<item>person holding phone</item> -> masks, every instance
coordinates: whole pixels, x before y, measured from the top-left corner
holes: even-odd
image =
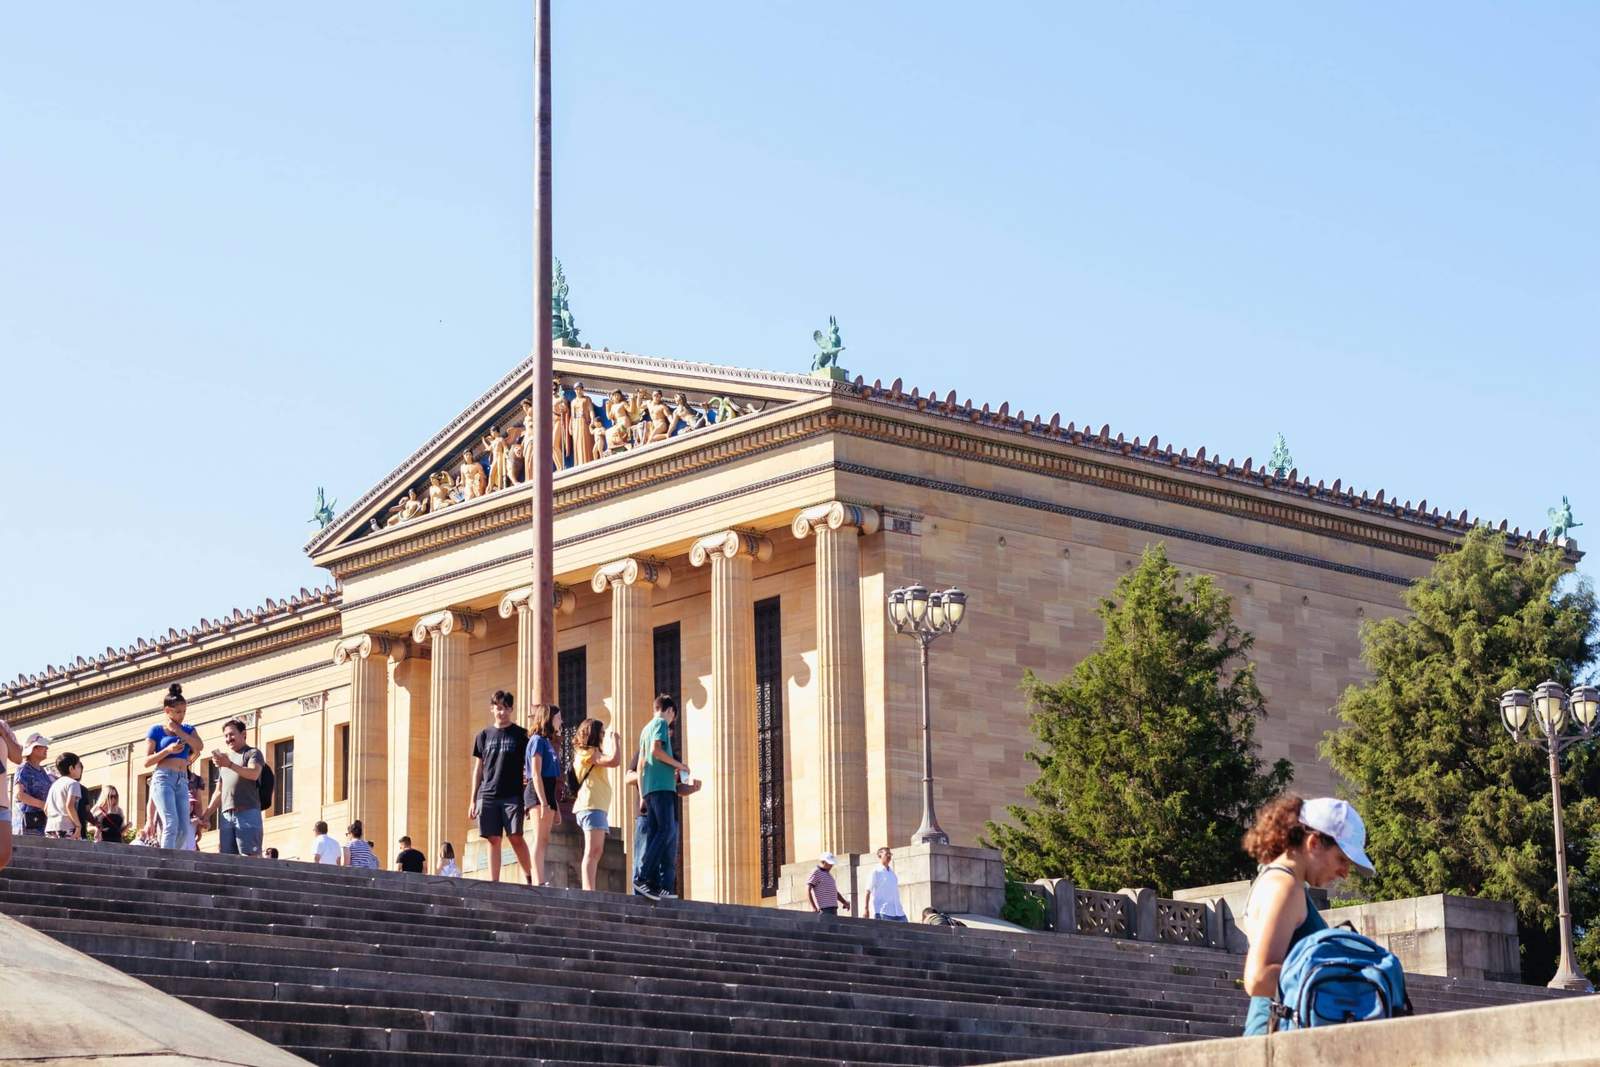
[[[145,766],[155,766],[150,785],[150,794],[160,818],[160,847],[168,849],[183,847],[192,830],[190,807],[189,768],[202,752],[202,740],[196,728],[184,724],[187,706],[180,683],[172,683],[163,702],[164,720],[148,730]]]

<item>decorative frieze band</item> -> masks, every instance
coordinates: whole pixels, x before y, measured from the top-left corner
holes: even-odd
[[[386,656],[395,663],[401,662],[407,655],[407,645],[403,637],[379,633],[364,633],[342,638],[335,646],[333,661],[336,666],[343,666],[353,658],[366,659],[373,655]]]
[[[107,749],[107,753],[108,761],[113,764],[126,762],[129,756],[131,745],[121,745]]]
[[[526,609],[533,595],[533,586],[527,586],[507,592],[500,600],[498,611],[501,618],[509,619],[515,616],[519,610]],[[559,583],[553,583],[552,611],[557,614],[570,615],[575,611],[576,597],[572,591]]]
[[[314,714],[322,712],[326,705],[328,693],[325,691],[299,698],[299,702],[302,714]]]
[[[698,567],[704,566],[711,557],[719,555],[730,560],[744,554],[764,563],[772,557],[773,545],[769,539],[757,532],[731,529],[701,537],[692,545],[690,552],[690,559],[693,566]]]
[[[606,564],[597,569],[590,582],[594,592],[603,593],[616,584],[629,585],[644,584],[666,589],[671,583],[671,570],[665,563],[647,558],[627,557]]]
[[[412,632],[412,640],[418,644],[425,644],[436,636],[443,637],[458,632],[470,635],[483,633],[483,619],[479,615],[447,609],[422,616],[415,625]]]
[[[870,535],[880,528],[881,519],[878,510],[867,506],[839,501],[831,501],[805,509],[793,521],[792,530],[796,538],[804,539],[818,529],[824,527],[834,530],[845,528],[854,528],[862,535]]]

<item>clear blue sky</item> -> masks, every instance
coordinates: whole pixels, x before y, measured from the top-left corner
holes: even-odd
[[[812,330],[838,315],[851,371],[1050,413],[1258,462],[1283,429],[1302,472],[1537,528],[1563,492],[1573,496],[1581,541],[1600,547],[1596,401],[1600,391],[1600,4],[1524,4],[600,3],[556,0],[556,239],[585,339],[597,346],[783,370],[808,368]],[[10,491],[0,534],[0,674],[7,678],[321,581],[302,553],[316,486],[349,503],[526,353],[530,342],[531,15],[525,3],[169,3],[12,4],[0,26],[0,460]]]

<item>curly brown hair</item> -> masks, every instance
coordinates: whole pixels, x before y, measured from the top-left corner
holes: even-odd
[[[1244,836],[1242,843],[1244,850],[1259,864],[1267,864],[1290,849],[1303,846],[1310,838],[1327,836],[1302,824],[1300,818],[1304,799],[1296,793],[1284,793],[1267,802],[1257,812],[1251,826]]]

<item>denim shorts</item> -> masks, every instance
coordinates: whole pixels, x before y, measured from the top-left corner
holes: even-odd
[[[574,813],[579,827],[585,831],[595,830],[608,831],[609,827],[607,812],[602,809],[584,809]]]

